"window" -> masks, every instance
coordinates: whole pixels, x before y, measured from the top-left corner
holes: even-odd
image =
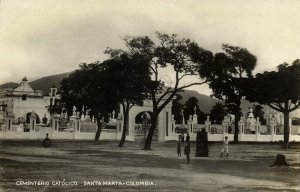
[[[26,94],[23,94],[22,96],[22,100],[26,100],[27,97]]]

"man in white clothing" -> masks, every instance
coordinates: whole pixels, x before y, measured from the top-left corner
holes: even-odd
[[[229,155],[228,145],[229,145],[228,137],[226,136],[225,135],[225,139],[223,143],[223,147],[221,151],[221,159],[223,157],[223,153],[226,152],[226,157],[230,156]]]

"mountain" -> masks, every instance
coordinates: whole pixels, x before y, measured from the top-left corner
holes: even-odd
[[[18,83],[10,82],[8,83],[7,83],[0,85],[0,89],[10,88],[14,88],[18,86],[19,84]]]
[[[49,93],[51,87],[55,86],[59,91],[60,85],[60,84],[63,79],[68,77],[70,73],[61,73],[63,74],[59,74],[50,76],[43,77],[34,81],[30,82],[29,84],[35,89],[39,89],[43,91],[44,95]]]
[[[60,74],[43,77],[39,79],[29,82],[30,85],[33,89],[38,90],[36,89],[42,90],[44,95],[47,95],[49,92],[51,87],[55,86],[55,87],[59,89],[60,88],[60,84],[63,79],[69,76],[70,73],[64,73]],[[10,82],[8,83],[7,83],[0,85],[0,89],[9,88],[14,88],[18,86],[20,84],[18,83]]]
[[[183,98],[178,101],[182,104],[186,104],[185,103],[190,97],[194,97],[198,99],[198,103],[200,108],[203,112],[208,114],[216,103],[221,101],[218,100],[205,95],[193,90],[184,90],[184,92],[177,93]],[[29,83],[33,89],[37,89],[42,90],[44,95],[47,95],[51,87],[56,86],[59,90],[61,81],[68,76],[71,72],[67,73],[65,73],[54,75],[43,77],[39,79],[29,82]],[[0,85],[0,88],[14,88],[20,84],[11,82]],[[250,105],[249,102],[248,102],[244,108],[248,109]]]
[[[212,108],[217,102],[222,102],[218,100],[210,97],[206,95],[202,94],[199,93],[199,92],[192,90],[184,90],[184,92],[177,93],[183,98],[178,101],[179,102],[182,104],[186,104],[185,103],[190,97],[194,97],[198,100],[198,104],[201,110],[202,111],[207,114],[210,113],[210,112]]]
[[[183,92],[177,93],[183,98],[178,101],[182,104],[186,104],[185,103],[190,97],[194,97],[198,99],[198,103],[200,108],[204,113],[209,114],[213,106],[218,102],[223,102],[205,95],[193,90],[186,90]],[[44,95],[47,95],[50,89],[53,85],[57,87],[59,90],[60,86],[60,82],[65,78],[68,77],[71,72],[67,73],[65,73],[54,75],[43,77],[39,79],[33,81],[29,83],[32,87],[32,88],[37,89],[43,90]],[[242,112],[247,112],[249,111],[249,107],[253,106],[254,103],[250,103],[249,101],[245,100],[241,101],[241,106]],[[7,88],[13,88],[18,87],[19,83],[18,83],[11,82],[0,85],[0,89]],[[290,115],[292,117],[299,117],[300,115],[300,110],[295,110],[297,111],[293,111]],[[267,109],[271,110],[270,109],[269,107],[265,107],[265,112],[266,110]]]

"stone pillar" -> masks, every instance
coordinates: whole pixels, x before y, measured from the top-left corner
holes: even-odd
[[[228,123],[229,122],[223,121],[222,122],[223,133],[224,135],[228,133]]]
[[[173,113],[171,116],[171,135],[176,135],[176,130],[175,132],[176,125]],[[177,139],[176,137],[175,139]]]
[[[121,139],[122,135],[123,127],[123,118],[121,113],[119,113],[116,121],[117,123],[117,129],[116,131],[117,137],[115,138],[120,139]]]
[[[11,131],[12,129],[12,123],[14,118],[14,114],[10,114],[6,115],[5,119],[6,125],[5,123],[6,126],[5,131]]]
[[[193,124],[198,124],[198,117],[195,113],[193,116]]]
[[[255,131],[256,135],[260,135],[260,127],[261,123],[260,122],[259,117],[257,117],[255,125],[256,129]]]
[[[206,132],[210,134],[211,132],[211,125],[210,116],[208,115],[206,120],[205,123],[205,128]]]
[[[70,119],[71,122],[72,120],[73,124],[72,128],[74,128],[74,132],[80,132],[80,117],[76,116],[71,116]]]
[[[59,130],[59,118],[60,117],[56,116],[52,118],[52,129],[54,132],[58,132]]]
[[[30,131],[34,131],[36,126],[36,114],[33,112],[31,112],[30,119]]]
[[[81,120],[84,121],[85,117],[84,106],[83,104],[81,116]]]
[[[188,133],[191,134],[193,133],[193,122],[194,124],[192,117],[192,115],[190,115],[189,118],[188,122],[187,120],[188,126]]]
[[[239,127],[239,131],[240,135],[243,135],[244,133],[245,123],[244,119],[241,119],[238,123]]]
[[[4,116],[1,105],[0,107],[0,119],[4,119]]]
[[[276,133],[277,130],[276,129],[276,123],[275,118],[271,118],[270,121],[270,125],[269,123],[270,127],[271,130],[270,130],[272,141],[276,140],[275,139]]]

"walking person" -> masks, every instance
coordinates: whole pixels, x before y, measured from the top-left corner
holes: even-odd
[[[179,138],[177,145],[177,151],[178,157],[181,157],[181,141]]]
[[[225,141],[224,139],[223,146],[221,152],[221,158],[223,158],[223,153],[226,152],[226,159],[229,155],[229,151],[228,147],[229,143],[228,138],[229,137],[225,136]]]
[[[183,144],[185,140],[184,136],[184,132],[182,132],[181,137],[181,141]]]
[[[184,152],[186,156],[187,160],[187,164],[191,163],[190,162],[190,142],[186,142],[185,145]]]
[[[42,142],[42,146],[45,147],[50,147],[51,145],[51,141],[48,136],[49,136],[48,132],[46,135],[46,137]]]

